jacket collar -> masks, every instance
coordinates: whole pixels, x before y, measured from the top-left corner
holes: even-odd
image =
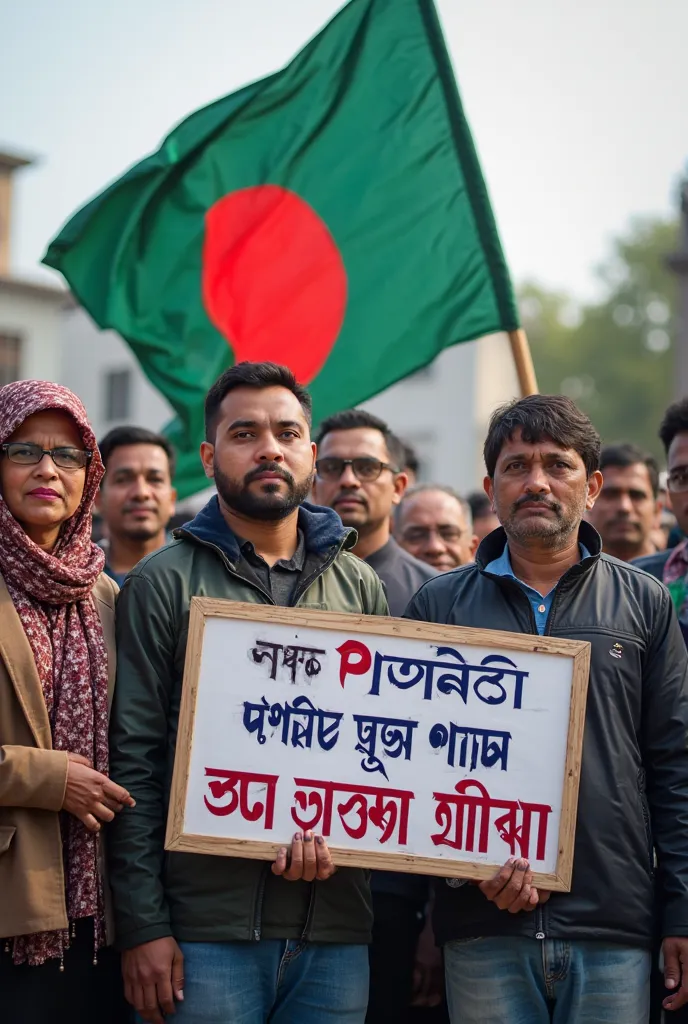
[[[305,540],[306,552],[322,556],[336,546],[348,550],[354,547],[358,538],[355,530],[343,526],[337,513],[332,509],[305,502],[299,507],[298,518],[298,527],[302,530]],[[227,524],[221,512],[217,495],[214,495],[193,519],[174,532],[175,538],[196,540],[220,548],[232,564],[236,564],[240,557],[240,548],[236,536]]]
[[[600,535],[587,521],[583,520],[580,524],[578,535],[579,542],[586,548],[590,555],[569,569],[565,576],[577,576],[587,572],[599,560],[602,550],[602,543]],[[503,528],[499,527],[484,538],[480,545],[476,554],[476,565],[481,572],[485,572],[487,566],[502,555],[507,542],[507,535]]]

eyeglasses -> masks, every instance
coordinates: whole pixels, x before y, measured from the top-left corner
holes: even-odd
[[[679,493],[688,491],[688,468],[674,470],[668,474],[667,483],[667,487],[670,492]]]
[[[393,473],[399,473],[398,469],[392,465],[371,457],[360,457],[349,459],[331,457],[317,460],[315,465],[317,474],[323,480],[335,481],[339,480],[347,466],[351,466],[354,474],[360,482],[371,482],[377,480],[384,469],[388,469]]]
[[[92,457],[93,452],[89,450],[83,450],[71,447],[60,447],[48,450],[41,448],[38,444],[18,442],[0,444],[0,450],[11,462],[22,465],[34,465],[39,464],[45,455],[49,455],[57,467],[68,470],[75,470],[85,467]]]
[[[442,525],[435,527],[409,526],[403,533],[403,539],[410,543],[426,543],[437,533],[441,540],[445,542],[450,543],[460,540],[464,532],[460,528],[448,525]]]

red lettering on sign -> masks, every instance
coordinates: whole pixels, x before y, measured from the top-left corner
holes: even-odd
[[[347,674],[362,675],[369,671],[372,661],[370,650],[360,641],[348,640],[336,649],[341,658],[340,669],[340,683],[343,689]]]

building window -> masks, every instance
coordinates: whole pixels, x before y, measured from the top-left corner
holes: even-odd
[[[107,422],[127,420],[131,414],[131,398],[132,378],[131,369],[108,371],[105,376],[105,417]]]
[[[0,387],[19,379],[20,375],[21,340],[18,336],[6,334],[0,332]]]

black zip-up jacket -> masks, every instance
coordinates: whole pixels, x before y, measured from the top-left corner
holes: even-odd
[[[589,641],[592,647],[571,893],[553,893],[549,901],[534,911],[513,915],[498,909],[472,883],[453,889],[443,881],[437,884],[434,925],[438,943],[476,937],[517,935],[650,946],[653,940],[656,902],[653,886],[653,844],[657,858],[660,925],[662,935],[688,936],[688,658],[669,595],[662,583],[633,566],[601,553],[600,535],[585,521],[580,527],[579,540],[591,554],[566,572],[557,586],[545,629],[546,635]],[[538,632],[529,599],[515,580],[486,572],[485,567],[503,552],[507,535],[499,528],[483,540],[474,562],[424,583],[409,605],[405,615],[416,620],[527,633]],[[622,646],[622,657],[612,657],[609,650],[617,643]]]

